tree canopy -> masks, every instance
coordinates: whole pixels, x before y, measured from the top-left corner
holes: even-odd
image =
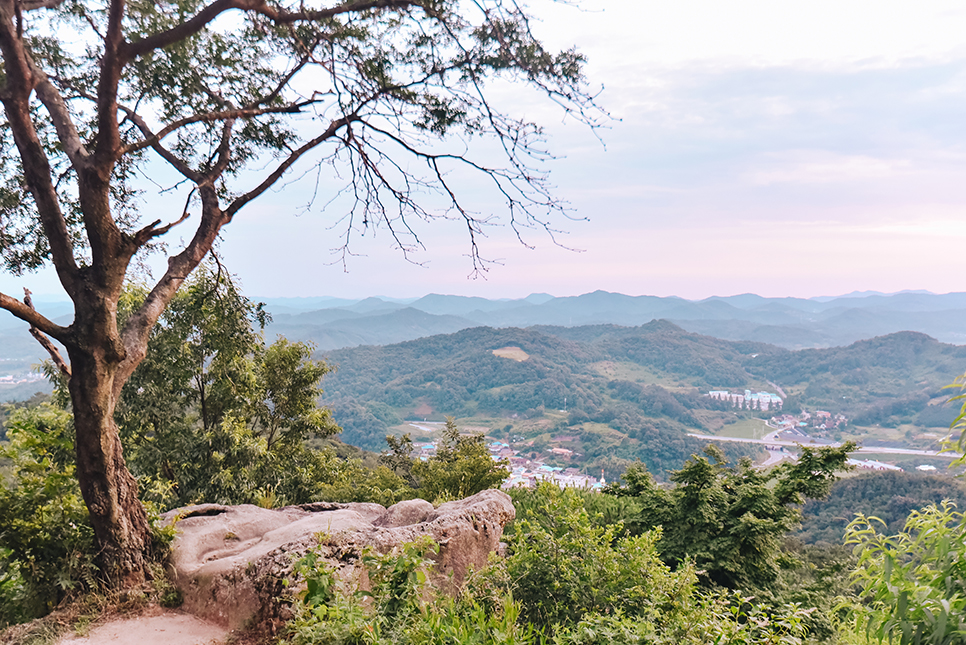
[[[716,446],[707,446],[705,456],[694,456],[670,477],[676,486],[670,489],[658,486],[643,466],[629,468],[623,477],[625,485],[610,485],[608,493],[636,498],[642,509],[632,528],[640,531],[663,526],[664,536],[658,547],[664,560],[671,565],[692,561],[709,581],[719,585],[746,590],[768,588],[778,576],[784,536],[800,522],[803,501],[826,496],[836,478],[836,472],[845,470],[848,453],[856,447],[848,442],[841,447],[803,448],[798,462],[782,464],[768,471],[756,470],[748,459],[743,459],[735,466],[729,466]]]
[[[460,197],[460,178],[470,171],[485,179],[503,203],[501,218],[519,237],[528,226],[554,233],[552,217],[564,208],[550,193],[540,126],[501,110],[490,99],[487,85],[505,80],[529,86],[591,126],[601,115],[584,84],[581,55],[574,50],[551,53],[532,35],[529,15],[513,0],[349,0],[328,4],[264,0],[145,2],[118,0],[0,0],[0,257],[6,270],[18,275],[50,263],[75,307],[73,323],[61,326],[35,311],[27,292],[23,301],[0,293],[0,305],[27,323],[67,379],[76,431],[77,478],[91,518],[106,579],[133,584],[143,578],[150,544],[147,519],[125,462],[114,414],[124,386],[144,358],[154,326],[184,281],[208,253],[222,230],[244,207],[279,184],[285,175],[329,173],[344,180],[342,190],[319,196],[324,204],[336,199],[343,234],[335,246],[347,255],[354,235],[380,227],[388,230],[395,246],[406,254],[420,245],[415,226],[418,219],[450,218],[465,223],[473,270],[486,268],[476,242],[493,214],[473,211]],[[165,269],[123,319],[118,316],[123,287],[136,256],[160,247],[158,239],[191,217],[196,224],[183,245],[170,252]],[[184,205],[147,215],[139,177],[158,178],[167,172],[177,175]],[[469,156],[475,139],[489,139],[503,159],[498,163]]]
[[[231,276],[213,263],[205,263],[184,285],[153,329],[149,353],[123,388],[116,416],[133,473],[151,489],[153,498],[167,506],[207,501],[229,503],[252,502],[269,495],[293,503],[306,503],[337,470],[328,456],[305,448],[306,439],[329,437],[339,431],[326,409],[318,407],[321,380],[329,370],[327,364],[310,360],[311,346],[281,338],[267,345],[259,329],[268,318],[261,304],[253,303],[240,293]],[[122,305],[143,296],[143,289],[130,286],[122,300]]]

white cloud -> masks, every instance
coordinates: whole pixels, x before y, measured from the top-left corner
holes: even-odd
[[[699,61],[714,61],[731,66],[768,66],[779,65],[893,67],[911,59],[936,62],[961,56],[966,50],[961,34],[966,30],[966,5],[957,0],[937,0],[927,3],[913,3],[906,0],[771,0],[664,0],[644,3],[627,0],[584,0],[581,10],[543,0],[530,4],[535,14],[544,18],[534,26],[538,35],[557,48],[576,44],[589,55],[592,71],[628,70],[630,66],[678,66]]]
[[[831,183],[844,183],[860,181],[888,179],[907,174],[914,169],[912,163],[906,159],[887,159],[861,155],[842,155],[821,151],[792,151],[782,155],[784,159],[774,154],[767,168],[751,171],[744,176],[749,183],[759,186],[786,183],[816,184]]]

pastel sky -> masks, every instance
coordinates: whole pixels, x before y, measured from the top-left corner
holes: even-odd
[[[441,221],[418,229],[427,250],[416,257],[423,265],[407,264],[383,232],[359,241],[345,271],[327,251],[338,244],[332,213],[297,213],[314,182],[293,183],[245,209],[225,231],[220,253],[250,294],[264,296],[419,296],[430,292],[517,298],[532,292],[572,295],[600,289],[631,294],[676,295],[693,298],[751,292],[767,296],[818,296],[869,290],[927,289],[935,292],[966,291],[960,264],[966,241],[966,6],[962,1],[770,0],[586,0],[580,9],[541,0],[530,4],[537,33],[552,47],[576,46],[588,56],[587,76],[615,120],[601,134],[604,146],[583,125],[564,119],[552,107],[497,86],[495,98],[508,111],[522,112],[546,124],[551,150],[561,157],[551,167],[558,195],[573,206],[575,221],[559,221],[567,251],[536,232],[525,239],[536,248],[522,247],[507,228],[493,228],[481,245],[485,257],[502,260],[482,279],[471,280],[466,240],[459,225]],[[16,293],[24,283],[42,294],[56,291],[49,275],[0,278],[0,290]],[[500,202],[481,193],[478,208],[499,214]],[[170,212],[159,212],[146,218],[173,219]],[[336,185],[322,181],[322,192]]]

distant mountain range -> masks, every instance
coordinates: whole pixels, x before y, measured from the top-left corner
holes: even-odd
[[[386,345],[474,327],[525,327],[539,326],[572,327],[601,324],[636,327],[656,319],[666,319],[688,331],[723,339],[763,342],[790,349],[821,348],[847,345],[853,342],[900,331],[918,331],[950,344],[966,344],[966,293],[934,294],[917,290],[892,294],[864,292],[831,298],[767,298],[752,294],[710,298],[694,301],[676,297],[636,296],[597,291],[579,296],[559,297],[541,293],[518,299],[498,299],[432,294],[416,299],[373,297],[357,300],[323,297],[297,298],[254,298],[265,302],[274,319],[266,331],[269,339],[282,334],[290,339],[314,342],[320,351],[367,345]],[[26,370],[45,357],[23,324],[4,311],[0,311],[0,375]],[[37,308],[63,325],[69,322],[70,305],[62,302],[40,302]]]
[[[274,319],[267,332],[313,342],[322,350],[367,345],[384,345],[479,326],[502,327],[529,327],[537,325],[572,327],[597,324],[637,326],[655,319],[667,319],[686,330],[723,339],[765,342],[789,349],[818,348],[846,345],[859,340],[901,331],[918,331],[950,344],[966,344],[966,293],[934,294],[919,292],[905,292],[892,295],[865,293],[828,299],[770,298],[749,294],[692,301],[676,297],[634,296],[600,291],[572,297],[556,297],[538,293],[523,299],[501,300],[433,294],[414,300],[402,301],[385,298],[370,298],[354,302],[331,300],[326,307],[314,308],[326,301],[311,299],[265,299]]]

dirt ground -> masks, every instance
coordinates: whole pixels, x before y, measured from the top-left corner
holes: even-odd
[[[70,635],[58,640],[57,645],[224,645],[229,633],[227,629],[174,610],[164,610],[160,608],[136,617],[121,617],[92,627],[85,636]]]

